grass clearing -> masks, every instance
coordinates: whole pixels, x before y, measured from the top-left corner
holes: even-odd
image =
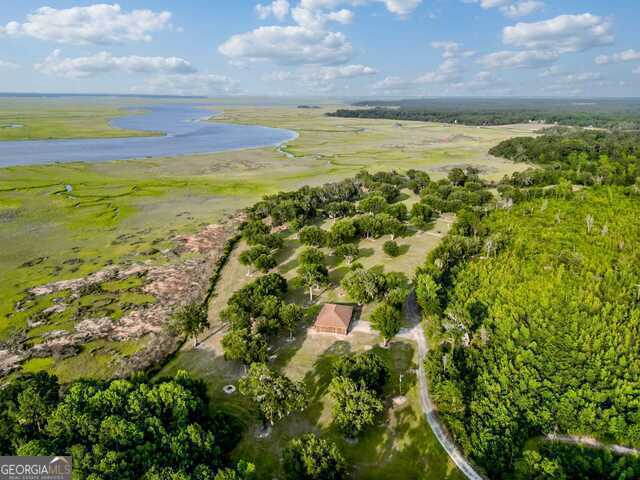
[[[360,329],[344,337],[314,333],[308,330],[309,325],[300,325],[293,341],[288,341],[285,334],[273,342],[271,366],[293,379],[304,382],[309,392],[309,406],[303,413],[293,415],[275,425],[268,438],[258,438],[261,422],[252,402],[238,393],[228,395],[223,392],[224,385],[236,384],[245,371],[238,363],[225,361],[221,341],[226,329],[217,315],[233,293],[258,275],[247,277],[247,268],[239,264],[239,256],[248,246],[242,241],[225,267],[210,306],[211,330],[196,350],[188,343],[163,370],[159,375],[172,375],[182,368],[205,381],[214,405],[239,416],[244,426],[243,438],[233,453],[235,459],[248,459],[256,464],[259,479],[278,478],[282,476],[280,457],[284,446],[294,437],[307,432],[315,432],[336,442],[345,456],[355,479],[463,479],[462,475],[451,462],[433,435],[422,413],[416,381],[417,353],[412,342],[402,339],[393,340],[389,349],[379,348],[380,336]],[[392,374],[384,393],[385,411],[380,423],[365,433],[356,444],[348,442],[332,425],[332,400],[327,391],[333,363],[340,356],[373,348],[384,359]],[[427,251],[434,248],[448,229],[453,217],[445,216],[437,220],[428,232],[413,231],[406,237],[398,240],[403,253],[392,261],[382,252],[382,245],[389,237],[361,241],[359,245],[365,255],[359,259],[366,268],[380,266],[389,272],[402,272],[410,278],[417,265],[421,264]],[[278,270],[288,281],[295,280],[298,254],[304,248],[292,232],[283,232],[284,246],[277,254]],[[325,248],[333,286],[316,296],[313,302],[317,305],[329,301],[350,301],[337,285],[348,266],[330,255],[330,250]],[[287,295],[287,301],[306,304],[309,296],[300,289],[292,288]],[[403,201],[409,206],[417,201],[417,196],[409,192]],[[374,306],[369,304],[362,313],[365,320]],[[406,397],[402,403],[395,403],[393,399],[401,395]],[[332,221],[321,224],[326,229],[330,228]]]

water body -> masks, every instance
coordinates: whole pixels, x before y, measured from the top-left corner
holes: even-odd
[[[166,135],[160,137],[66,140],[0,141],[0,167],[22,165],[76,162],[80,161],[91,162],[200,154],[242,149],[275,146],[296,138],[297,133],[287,130],[257,126],[233,125],[206,121],[212,114],[196,105],[170,104],[145,107],[145,113],[141,115],[130,115],[115,119],[111,122],[114,127],[142,131],[162,132]]]

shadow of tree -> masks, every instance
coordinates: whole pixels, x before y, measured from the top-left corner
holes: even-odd
[[[359,252],[359,256],[362,258],[367,258],[372,256],[375,254],[375,250],[372,248],[360,248]]]

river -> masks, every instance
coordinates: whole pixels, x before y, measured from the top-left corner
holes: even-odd
[[[183,155],[202,154],[241,149],[274,146],[296,138],[297,133],[287,130],[258,126],[234,125],[207,121],[214,113],[193,104],[169,104],[144,107],[144,113],[128,115],[115,119],[111,122],[114,127],[133,130],[163,132],[165,136],[134,138],[53,140],[0,141],[0,167],[21,165],[78,162],[95,162],[156,157],[170,157]]]

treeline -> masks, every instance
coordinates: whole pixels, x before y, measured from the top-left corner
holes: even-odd
[[[411,99],[407,100],[357,102],[353,106],[373,108],[341,109],[327,115],[348,118],[391,119],[401,121],[422,121],[452,123],[474,126],[502,125],[532,122],[573,126],[626,130],[640,130],[640,102],[634,99],[622,101],[613,99],[609,100],[600,99],[583,101],[538,99],[534,100],[514,99],[466,99],[462,100],[448,99]]]
[[[640,133],[614,133],[602,131],[590,131],[566,129],[554,129],[539,137],[519,137],[504,141],[490,150],[490,154],[519,162],[527,162],[543,168],[528,169],[514,174],[503,182],[518,187],[543,186],[559,182],[562,178],[574,184],[587,186],[598,185],[623,185],[627,186],[637,184],[640,174]]]

